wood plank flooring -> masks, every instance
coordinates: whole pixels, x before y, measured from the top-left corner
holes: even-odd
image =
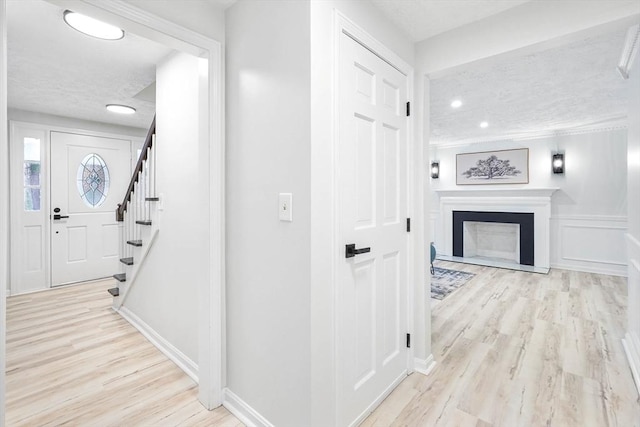
[[[8,297],[7,303],[6,426],[56,426],[60,425],[91,426],[242,426],[240,422],[223,407],[208,412],[197,400],[197,387],[194,382],[150,343],[136,329],[110,309],[112,297],[106,291],[115,285],[113,279],[25,295]]]
[[[543,275],[437,261],[439,267],[476,273],[476,277],[432,308],[432,349],[437,365],[429,375],[411,374],[365,421],[362,426],[467,426],[486,427],[491,426],[640,427],[640,400],[634,385],[621,342],[626,324],[627,290],[626,279],[602,275],[556,270]]]

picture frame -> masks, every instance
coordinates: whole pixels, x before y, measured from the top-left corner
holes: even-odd
[[[456,154],[456,185],[482,185],[505,184],[529,184],[529,148],[499,150],[469,153]]]

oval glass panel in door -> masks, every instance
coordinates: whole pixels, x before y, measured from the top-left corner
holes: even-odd
[[[82,161],[78,169],[77,176],[77,186],[80,196],[87,206],[95,208],[101,205],[105,200],[108,194],[110,181],[109,172],[106,163],[98,154],[93,153],[86,156]]]

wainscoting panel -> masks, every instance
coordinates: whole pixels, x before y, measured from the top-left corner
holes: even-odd
[[[623,343],[636,386],[640,393],[640,312],[638,305],[640,301],[640,241],[634,237],[629,233],[627,236],[629,266],[628,283],[628,319],[627,332]]]
[[[626,242],[627,218],[622,216],[552,216],[550,221],[551,237],[551,267],[556,268],[622,276],[627,276],[627,259]]]

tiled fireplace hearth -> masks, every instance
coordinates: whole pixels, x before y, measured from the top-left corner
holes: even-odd
[[[547,273],[550,265],[550,232],[551,196],[558,189],[552,188],[536,189],[505,189],[439,190],[440,204],[444,241],[444,247],[439,249],[439,253],[449,257],[478,264],[503,266],[508,267],[510,263],[524,270]],[[484,255],[501,254],[498,262]],[[490,228],[490,224],[499,224],[499,227]],[[491,237],[495,240],[487,242]]]

